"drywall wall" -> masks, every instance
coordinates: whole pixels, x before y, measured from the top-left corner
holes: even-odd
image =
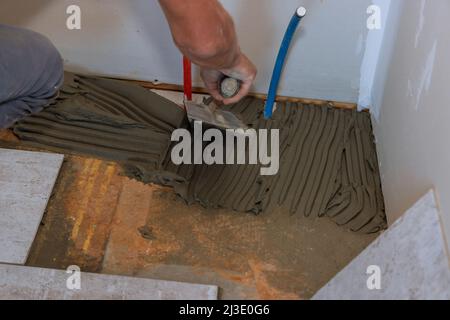
[[[381,92],[377,90],[377,94],[382,96],[379,117],[374,117],[374,125],[381,165],[381,173],[388,218],[391,223],[401,215],[422,194],[431,188],[435,188],[447,233],[447,240],[450,233],[450,130],[449,121],[450,117],[448,79],[450,72],[450,22],[448,18],[450,4],[449,0],[395,0],[399,7],[395,9],[399,12],[398,33],[394,42],[392,58],[390,62],[382,66],[386,73],[386,80]]]
[[[384,89],[390,64],[392,57],[397,35],[399,19],[402,12],[403,2],[399,1],[385,0],[373,0],[373,5],[377,6],[380,10],[381,28],[369,31],[367,38],[365,51],[361,67],[360,91],[358,103],[359,109],[369,109],[375,119],[378,120],[384,94]]]
[[[292,96],[335,100],[349,102],[358,102],[361,62],[365,47],[367,10],[372,0],[282,0],[221,0],[224,5],[234,17],[242,49],[253,59],[260,71],[253,91],[266,93],[278,48],[289,20],[297,6],[302,5],[308,9],[308,14],[295,38],[280,88],[280,94]],[[92,1],[86,0],[2,0],[0,6],[0,19],[2,23],[23,26],[46,34],[60,50],[69,69],[73,71],[87,71],[99,74],[146,80],[158,80],[171,83],[182,82],[180,55],[172,43],[169,30],[156,0],[135,0],[131,1],[109,0]],[[73,4],[80,5],[82,16],[81,30],[70,30],[66,29],[67,7]]]
[[[390,27],[386,28],[391,5],[391,0],[373,0],[372,6],[368,7],[368,14],[373,15],[380,20],[378,25],[372,25],[373,29],[370,29],[367,36],[365,50],[361,67],[360,90],[358,104],[359,109],[369,109],[373,106],[372,89],[374,85],[377,69],[381,56],[384,39]]]

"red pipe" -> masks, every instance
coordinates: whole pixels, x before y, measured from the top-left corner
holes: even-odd
[[[189,101],[192,101],[192,66],[191,62],[188,58],[184,56],[183,59],[183,66],[184,86],[184,94],[185,98]]]

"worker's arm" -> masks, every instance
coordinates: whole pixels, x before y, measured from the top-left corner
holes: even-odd
[[[253,64],[240,50],[233,21],[231,17],[217,0],[159,0],[170,26],[175,43],[182,53],[194,63],[201,67],[201,76],[208,90],[214,98],[227,104],[237,102],[247,94],[256,76],[256,69]],[[222,98],[218,90],[218,83],[225,75],[242,81],[241,89],[235,97],[227,99]]]

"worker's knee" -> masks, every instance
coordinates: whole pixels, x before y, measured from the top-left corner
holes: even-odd
[[[62,59],[59,53],[52,43],[44,36],[32,31],[8,26],[0,25],[0,113],[5,112],[7,108],[2,109],[7,103],[23,110],[14,110],[13,114],[26,116],[27,114],[37,112],[50,103],[56,95],[63,81],[63,64]],[[10,103],[16,100],[20,100],[25,103]]]
[[[34,44],[33,44],[38,54],[38,65],[34,66],[34,67],[37,72],[37,76],[39,76],[39,80],[34,88],[36,90],[33,94],[33,98],[51,98],[57,93],[63,81],[64,70],[63,69],[63,61],[60,54],[56,48],[48,38],[38,33],[33,33],[32,37]]]

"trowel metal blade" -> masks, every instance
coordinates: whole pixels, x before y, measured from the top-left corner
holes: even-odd
[[[189,121],[193,122],[196,121],[201,121],[212,126],[223,129],[246,129],[248,128],[240,119],[235,116],[232,112],[224,110],[221,108],[213,108],[205,104],[201,103],[197,103],[190,101],[184,101]]]

